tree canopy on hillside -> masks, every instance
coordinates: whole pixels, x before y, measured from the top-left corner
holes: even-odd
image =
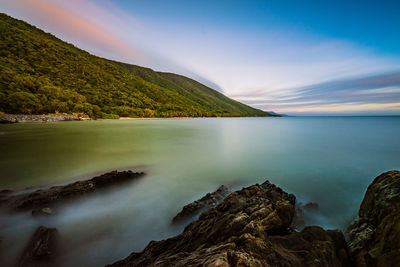
[[[196,81],[176,74],[156,72],[151,69],[109,60],[92,55],[41,30],[20,20],[15,19],[5,14],[0,14],[0,111],[7,113],[40,114],[51,113],[82,113],[94,118],[139,117],[179,117],[183,116],[194,117],[235,116],[267,116],[270,114],[233,100],[214,90]]]

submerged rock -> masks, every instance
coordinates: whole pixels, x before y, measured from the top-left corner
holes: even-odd
[[[47,216],[54,215],[54,213],[52,209],[48,207],[44,207],[46,208],[36,209],[32,210],[32,216],[36,217],[39,216],[44,216],[42,215]]]
[[[56,266],[56,262],[58,246],[59,236],[58,231],[54,228],[47,228],[43,226],[37,227],[37,229],[28,244],[20,259],[18,266],[22,267],[47,266]]]
[[[399,266],[400,262],[400,171],[389,171],[378,176],[368,188],[359,210],[358,216],[348,229],[348,242],[349,248],[355,260],[356,266]]]
[[[135,179],[144,175],[144,172],[120,171],[122,172],[113,171],[96,177],[89,180],[79,181],[63,186],[54,186],[48,189],[40,189],[30,193],[14,195],[1,200],[0,205],[6,206],[17,211],[21,211],[31,209],[41,209],[43,208],[59,202],[99,190],[119,183]]]
[[[311,211],[316,211],[320,208],[319,207],[318,203],[313,202],[309,202],[302,207],[304,210]]]
[[[9,194],[10,194],[14,191],[7,189],[3,189],[5,190],[0,190],[0,206],[2,202],[5,202],[5,198],[6,200],[9,196]]]
[[[0,195],[7,195],[12,193],[14,191],[7,189],[3,189],[5,190],[0,190]]]
[[[298,233],[291,233],[290,228],[295,212],[295,196],[266,181],[262,185],[257,184],[232,193],[228,196],[218,205],[209,209],[200,215],[199,219],[189,224],[180,235],[166,240],[150,242],[146,248],[140,253],[133,253],[125,259],[115,263],[111,266],[349,266],[349,259],[343,234],[338,231],[326,231],[319,227],[308,227]]]
[[[200,199],[193,202],[189,204],[184,206],[182,210],[173,218],[172,223],[178,223],[188,219],[194,217],[209,208],[214,207],[220,203],[230,192],[228,188],[222,185],[215,191],[211,193],[208,193]]]

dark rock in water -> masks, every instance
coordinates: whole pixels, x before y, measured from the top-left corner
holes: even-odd
[[[5,190],[0,190],[0,195],[7,195],[13,192],[14,191],[7,189],[3,189]]]
[[[58,246],[59,236],[58,231],[54,228],[47,228],[43,226],[39,226],[32,237],[29,242],[19,262],[18,266],[24,267],[45,266],[57,266],[55,262],[56,262]]]
[[[85,181],[79,181],[63,186],[55,186],[45,190],[40,189],[34,192],[16,195],[1,200],[0,204],[8,207],[14,210],[21,211],[31,209],[42,209],[43,207],[47,207],[53,204],[69,199],[89,193],[95,192],[106,187],[114,185],[123,182],[135,179],[144,175],[144,172],[121,171],[121,172],[113,171]]]
[[[32,216],[36,217],[39,216],[44,216],[42,215],[47,216],[54,215],[54,213],[52,209],[48,207],[44,207],[46,208],[36,209],[32,210]]]
[[[349,248],[357,266],[400,266],[400,171],[389,171],[377,177],[368,188],[359,210],[358,216],[348,229],[348,242]]]
[[[319,205],[317,203],[313,202],[309,202],[302,207],[304,210],[311,211],[315,211],[319,209]]]
[[[172,223],[178,223],[198,215],[202,212],[209,208],[214,207],[220,203],[230,192],[228,188],[222,185],[215,191],[211,193],[208,193],[200,199],[193,202],[189,204],[184,206],[182,210],[173,218]]]
[[[5,190],[1,190],[0,193],[0,206],[1,204],[1,203],[5,201],[6,198],[7,200],[9,193],[10,195],[13,191],[12,190],[4,189]]]
[[[146,248],[140,253],[133,253],[125,259],[115,263],[111,266],[349,266],[349,259],[346,244],[342,233],[338,231],[326,231],[319,227],[308,227],[299,233],[290,233],[289,227],[292,222],[294,214],[295,196],[287,193],[267,181],[261,185],[257,184],[232,193],[225,198],[218,206],[209,209],[200,215],[199,219],[189,224],[180,235],[166,240],[150,242]]]

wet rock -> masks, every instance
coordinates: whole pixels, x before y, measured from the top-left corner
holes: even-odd
[[[48,189],[40,189],[30,193],[14,195],[2,200],[0,204],[17,211],[22,211],[30,209],[41,209],[44,207],[48,207],[56,203],[86,194],[91,193],[110,186],[135,179],[144,175],[144,172],[121,171],[121,172],[114,171],[95,177],[89,180],[79,181],[63,186],[54,186]]]
[[[313,202],[309,202],[302,207],[304,210],[311,211],[317,211],[319,209],[319,205],[317,203]]]
[[[57,230],[54,228],[48,228],[41,226],[37,228],[37,229],[28,244],[20,259],[18,266],[22,267],[47,266],[57,266],[56,263],[58,248],[59,235]]]
[[[389,171],[375,178],[368,188],[359,210],[358,216],[348,229],[348,243],[351,253],[354,258],[356,266],[399,266],[400,260],[400,171]]]
[[[14,191],[7,189],[3,189],[5,190],[0,190],[0,195],[7,195],[12,193]]]
[[[295,205],[295,213],[294,217],[292,221],[291,227],[293,230],[294,231],[299,231],[304,228],[306,223],[305,221],[305,217],[302,209],[299,205]]]
[[[32,210],[32,216],[36,217],[39,216],[47,216],[54,215],[54,213],[52,209],[48,207],[44,207],[46,208],[36,209]]]
[[[7,196],[13,192],[12,190],[4,189],[5,190],[1,190],[0,193],[0,206],[1,204],[1,203],[5,202],[5,200],[9,197]]]
[[[335,230],[325,230],[317,226],[309,226],[304,228],[301,232],[294,233],[284,236],[272,236],[269,238],[271,242],[284,256],[288,251],[290,261],[277,261],[271,266],[351,266],[351,264],[345,239],[341,231]],[[289,254],[293,254],[297,257],[294,258]],[[300,264],[297,263],[300,259]],[[290,264],[285,264],[287,262]]]
[[[111,266],[349,266],[349,259],[346,244],[342,233],[338,231],[326,231],[319,227],[308,227],[298,233],[291,233],[290,228],[295,212],[295,196],[266,181],[262,185],[257,184],[232,193],[228,196],[218,205],[209,209],[200,215],[199,219],[189,224],[180,235],[166,240],[150,242],[146,248],[140,253],[133,253],[125,259],[115,263]]]
[[[183,221],[194,217],[209,208],[214,207],[220,203],[230,192],[228,188],[222,185],[215,191],[211,193],[208,193],[200,199],[193,202],[189,204],[184,206],[182,210],[173,218],[172,223],[178,223]]]
[[[292,222],[291,228],[295,231],[299,231],[303,229],[306,225],[306,221],[309,221],[310,217],[309,219],[310,214],[317,212],[318,212],[319,208],[318,204],[314,202],[309,202],[305,204],[301,202],[297,202],[295,206],[295,215]]]

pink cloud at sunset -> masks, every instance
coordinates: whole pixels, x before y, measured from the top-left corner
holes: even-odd
[[[83,47],[93,53],[103,56],[117,58],[120,60],[127,60],[134,62],[141,59],[143,55],[131,45],[125,42],[114,33],[116,27],[109,27],[113,22],[118,23],[118,18],[91,2],[86,0],[77,1],[75,0],[68,1],[40,0],[13,0],[11,1],[5,1],[5,4],[16,13],[21,14],[25,17],[29,18],[29,22],[52,33],[56,32],[59,37],[75,44],[79,42],[79,47]]]

